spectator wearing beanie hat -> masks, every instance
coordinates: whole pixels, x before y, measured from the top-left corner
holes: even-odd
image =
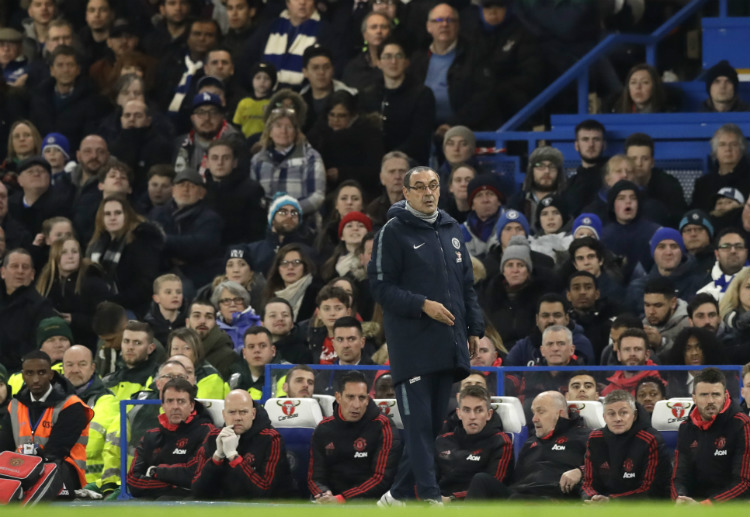
[[[565,173],[563,168],[564,160],[562,153],[556,148],[549,146],[542,146],[535,149],[529,157],[525,179],[521,190],[513,195],[508,203],[508,207],[521,211],[530,223],[532,227],[536,227],[536,215],[537,205],[540,200],[550,194],[562,194],[566,187]]]
[[[60,317],[51,317],[43,320],[38,324],[36,335],[36,342],[38,347],[49,355],[53,363],[61,361],[64,352],[74,344],[74,340],[71,329],[65,320]]]
[[[503,212],[495,228],[496,235],[504,250],[508,246],[510,237],[523,234],[523,236],[528,237],[530,233],[530,228],[527,218],[520,212],[514,209],[510,209]]]
[[[278,192],[270,203],[268,209],[268,230],[263,240],[253,242],[248,245],[249,264],[253,270],[266,274],[273,261],[277,250],[285,244],[296,243],[302,244],[309,256],[313,257],[317,255],[312,247],[314,236],[308,227],[302,224],[303,211],[297,199],[284,192]]]
[[[482,173],[477,167],[475,158],[476,146],[476,139],[473,132],[467,126],[454,126],[447,130],[443,138],[443,152],[445,157],[445,161],[437,172],[440,178],[442,192],[446,192],[448,187],[448,180],[450,173],[454,166],[463,163],[469,164],[476,169],[478,173]]]
[[[544,198],[538,203],[536,216],[537,220],[536,227],[536,235],[530,239],[532,250],[547,255],[557,263],[562,262],[567,256],[567,250],[574,237],[565,228],[569,228],[569,217],[566,204],[563,198],[557,195],[551,195]]]
[[[630,307],[637,314],[643,314],[645,285],[651,280],[658,278],[669,278],[674,284],[679,298],[686,301],[693,297],[698,290],[705,285],[710,278],[705,271],[701,270],[695,258],[687,252],[680,231],[667,227],[660,227],[651,238],[649,244],[654,263],[648,274],[631,282],[627,289],[627,301]]]
[[[500,264],[500,270],[503,271],[506,265],[509,260],[519,260],[525,264],[529,274],[533,272],[533,264],[531,260],[531,252],[529,244],[527,240],[521,237],[514,236],[510,241],[503,254]]]
[[[740,127],[731,123],[723,125],[716,130],[710,141],[711,145],[711,156],[708,173],[697,178],[694,185],[691,207],[709,212],[714,210],[715,197],[720,189],[727,188],[737,189],[741,194],[743,199],[747,199],[750,192],[750,160],[747,155],[748,143]]]
[[[498,271],[503,254],[513,236],[519,236],[527,238],[530,232],[528,221],[522,213],[514,209],[504,210],[498,221],[494,233],[495,245],[491,246],[489,251],[482,260],[483,264],[491,276],[493,272]],[[554,262],[550,257],[532,250],[530,255],[536,269],[542,268],[551,270],[554,266]]]
[[[650,239],[659,226],[641,215],[643,200],[641,191],[635,183],[627,180],[621,180],[610,188],[607,194],[608,212],[608,221],[603,228],[600,240],[604,246],[615,254],[626,257],[627,261],[623,269],[624,282],[628,282],[635,268],[640,264],[647,272],[653,264],[653,260],[650,250]]]
[[[602,233],[602,223],[600,218],[596,214],[590,213],[581,213],[575,220],[573,224],[572,233],[574,239],[588,236],[600,240]]]
[[[42,319],[37,327],[35,337],[36,346],[42,351],[49,355],[53,365],[52,370],[59,372],[62,376],[63,372],[62,358],[65,351],[73,345],[74,341],[71,330],[67,323],[61,318],[57,316]],[[21,372],[18,372],[11,375],[7,380],[8,389],[14,393],[18,393],[22,388],[24,384]]]
[[[366,215],[358,211],[354,211],[350,212],[343,217],[339,223],[338,230],[338,235],[339,239],[342,239],[342,235],[344,230],[350,222],[359,222],[365,227],[366,231],[365,233],[372,231],[372,222],[370,218]],[[364,234],[361,236],[364,237]]]
[[[234,281],[245,287],[250,294],[252,302],[257,305],[262,298],[262,293],[266,283],[264,275],[261,271],[254,271],[250,266],[250,253],[248,247],[245,245],[236,244],[228,247],[224,259],[225,269],[224,280],[229,280]]]
[[[42,155],[46,161],[50,164],[51,174],[51,181],[52,185],[56,185],[65,173],[64,167],[70,161],[70,154],[69,143],[66,137],[60,133],[50,133],[44,137],[42,144]]]
[[[707,71],[705,77],[706,89],[709,96],[704,103],[702,107],[702,111],[707,112],[743,112],[750,111],[750,105],[740,100],[738,93],[739,79],[737,71],[730,64],[727,60],[722,60]]]
[[[712,244],[714,233],[714,227],[709,219],[707,214],[701,210],[689,210],[682,218],[679,224],[679,230],[682,236],[685,247],[688,253],[695,257],[698,262],[700,269],[708,274],[713,266],[716,258]]]
[[[472,256],[480,258],[484,257],[492,246],[498,243],[495,227],[504,210],[502,206],[505,201],[505,196],[502,191],[502,186],[498,176],[492,173],[479,174],[479,175],[472,179],[467,187],[468,203],[471,210],[461,228],[468,251]]]
[[[360,211],[352,211],[345,215],[339,223],[338,228],[339,241],[330,257],[321,268],[321,276],[324,281],[328,281],[338,276],[351,276],[359,282],[366,278],[366,271],[360,260],[359,248],[363,238],[373,227],[371,219]]]
[[[556,287],[549,287],[556,282],[546,267],[538,267],[538,263],[533,257],[540,254],[531,251],[526,237],[520,234],[510,237],[502,254],[493,265],[486,266],[489,278],[479,293],[480,304],[489,319],[501,335],[504,345],[511,351],[515,343],[529,334],[534,326],[537,299],[549,290],[556,290]],[[548,257],[541,255],[546,260],[553,263]]]
[[[268,217],[268,226],[271,231],[274,231],[275,226],[274,222],[279,211],[283,208],[286,210],[280,215],[289,217],[289,221],[284,227],[290,230],[296,229],[301,223],[303,212],[301,207],[297,199],[285,193],[277,193],[269,206]]]

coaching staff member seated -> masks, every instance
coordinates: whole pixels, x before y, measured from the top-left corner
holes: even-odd
[[[389,506],[398,504],[416,494],[419,499],[441,504],[441,494],[434,467],[434,443],[446,416],[452,384],[468,375],[470,368],[470,349],[474,352],[484,332],[483,318],[474,289],[471,262],[458,223],[438,206],[440,187],[438,173],[427,167],[415,167],[405,174],[403,190],[405,200],[396,203],[387,212],[388,221],[375,237],[368,275],[374,299],[384,308],[384,326],[397,402],[404,426],[405,447],[394,484],[378,504]]]
[[[188,497],[196,465],[196,453],[211,429],[212,420],[204,406],[195,400],[196,389],[188,380],[181,378],[174,378],[165,383],[161,396],[163,413],[158,417],[159,426],[148,431],[142,438],[136,450],[127,479],[128,486],[133,496],[140,497],[177,499]]]
[[[335,396],[334,415],[323,420],[314,431],[311,443],[311,459],[308,474],[308,487],[317,503],[344,503],[350,499],[377,499],[389,488],[394,479],[401,451],[401,444],[397,430],[390,419],[381,413],[378,407],[369,396],[369,388],[364,374],[352,370],[341,377]]]
[[[677,503],[696,503],[709,504],[740,498],[746,501],[750,488],[750,418],[731,400],[726,388],[726,378],[720,370],[707,367],[694,377],[693,398],[695,405],[688,418],[679,428],[671,495]]]
[[[247,391],[238,389],[230,392],[225,399],[223,414],[226,427],[213,429],[207,436],[197,455],[197,466],[192,485],[193,496],[202,499],[255,499],[286,495],[293,488],[284,444],[281,435],[274,429],[264,408],[255,404]]]
[[[602,503],[614,498],[666,498],[671,467],[670,457],[660,433],[651,427],[649,414],[638,404],[629,392],[622,390],[615,390],[607,395],[604,400],[604,418],[606,426],[591,433],[588,441],[584,467],[583,498],[594,503]]]
[[[485,477],[475,479],[471,489],[471,499],[508,498],[536,499],[543,498],[559,499],[578,495],[580,481],[582,474],[578,467],[583,465],[587,439],[590,431],[584,424],[583,419],[576,414],[569,413],[567,403],[562,394],[556,391],[547,391],[541,393],[534,398],[531,404],[533,433],[524,444],[516,462],[510,486]]]
[[[463,388],[458,395],[458,406],[456,412],[459,423],[453,430],[438,437],[435,444],[438,479],[442,492],[444,503],[456,499],[473,498],[472,487],[476,479],[483,478],[502,483],[511,478],[514,462],[512,439],[502,431],[502,425],[499,418],[493,418],[490,395],[484,387],[476,385],[470,385]]]

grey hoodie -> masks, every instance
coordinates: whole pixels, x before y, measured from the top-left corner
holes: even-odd
[[[670,318],[662,325],[656,327],[662,337],[662,343],[656,352],[662,362],[666,362],[675,339],[678,333],[689,325],[687,309],[687,302],[678,298],[676,309]],[[643,325],[650,325],[645,317],[643,321]]]

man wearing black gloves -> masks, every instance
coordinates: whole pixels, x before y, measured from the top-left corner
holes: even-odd
[[[436,441],[436,459],[438,479],[444,502],[465,498],[473,499],[475,495],[472,490],[476,483],[502,483],[511,478],[514,462],[512,439],[502,431],[502,424],[498,416],[492,411],[490,396],[485,388],[475,385],[468,385],[462,389],[459,395],[456,415],[460,422],[453,430],[438,437]]]
[[[214,428],[208,435],[196,456],[197,463],[196,472],[192,485],[193,495],[200,499],[258,499],[284,495],[292,486],[285,448],[281,435],[271,427],[270,420],[263,406],[256,406],[246,390],[233,390],[226,396],[223,414],[226,426],[222,428]]]
[[[608,394],[604,401],[604,418],[606,426],[590,433],[584,467],[583,497],[593,503],[603,503],[615,498],[665,498],[668,490],[667,480],[670,472],[671,462],[661,434],[650,426],[650,417],[643,407],[637,404],[633,396],[625,390],[615,390]]]
[[[166,383],[161,396],[164,413],[158,417],[159,427],[151,429],[143,436],[136,450],[127,479],[127,484],[133,496],[137,497],[181,499],[190,496],[190,488],[196,465],[196,453],[210,430],[211,418],[207,411],[201,403],[195,401],[195,387],[183,378],[173,378]]]
[[[323,504],[334,503],[342,504],[351,499],[378,499],[393,482],[401,450],[400,440],[392,421],[382,413],[369,396],[369,389],[365,378],[360,372],[350,371],[341,377],[338,390],[335,395],[338,406],[334,406],[334,415],[321,421],[313,434],[311,445],[311,458],[308,476],[308,486],[316,502]]]
[[[695,406],[687,420],[680,425],[673,474],[671,494],[677,504],[692,503],[710,504],[735,499],[747,499],[750,488],[750,418],[732,402],[726,389],[726,379],[723,373],[715,368],[706,368],[696,375],[693,382],[693,398]]]

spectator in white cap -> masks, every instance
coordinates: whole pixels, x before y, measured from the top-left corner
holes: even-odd
[[[733,210],[742,208],[745,202],[745,198],[741,192],[737,189],[732,187],[725,187],[720,189],[713,197],[713,203],[710,215],[715,218],[721,217]]]
[[[747,156],[748,145],[747,140],[738,126],[730,123],[722,126],[716,131],[711,139],[711,162],[708,174],[704,174],[696,180],[693,192],[692,207],[708,211],[712,209],[711,204],[712,196],[720,189],[724,187],[732,187],[738,189],[747,200],[750,189],[750,161]]]

